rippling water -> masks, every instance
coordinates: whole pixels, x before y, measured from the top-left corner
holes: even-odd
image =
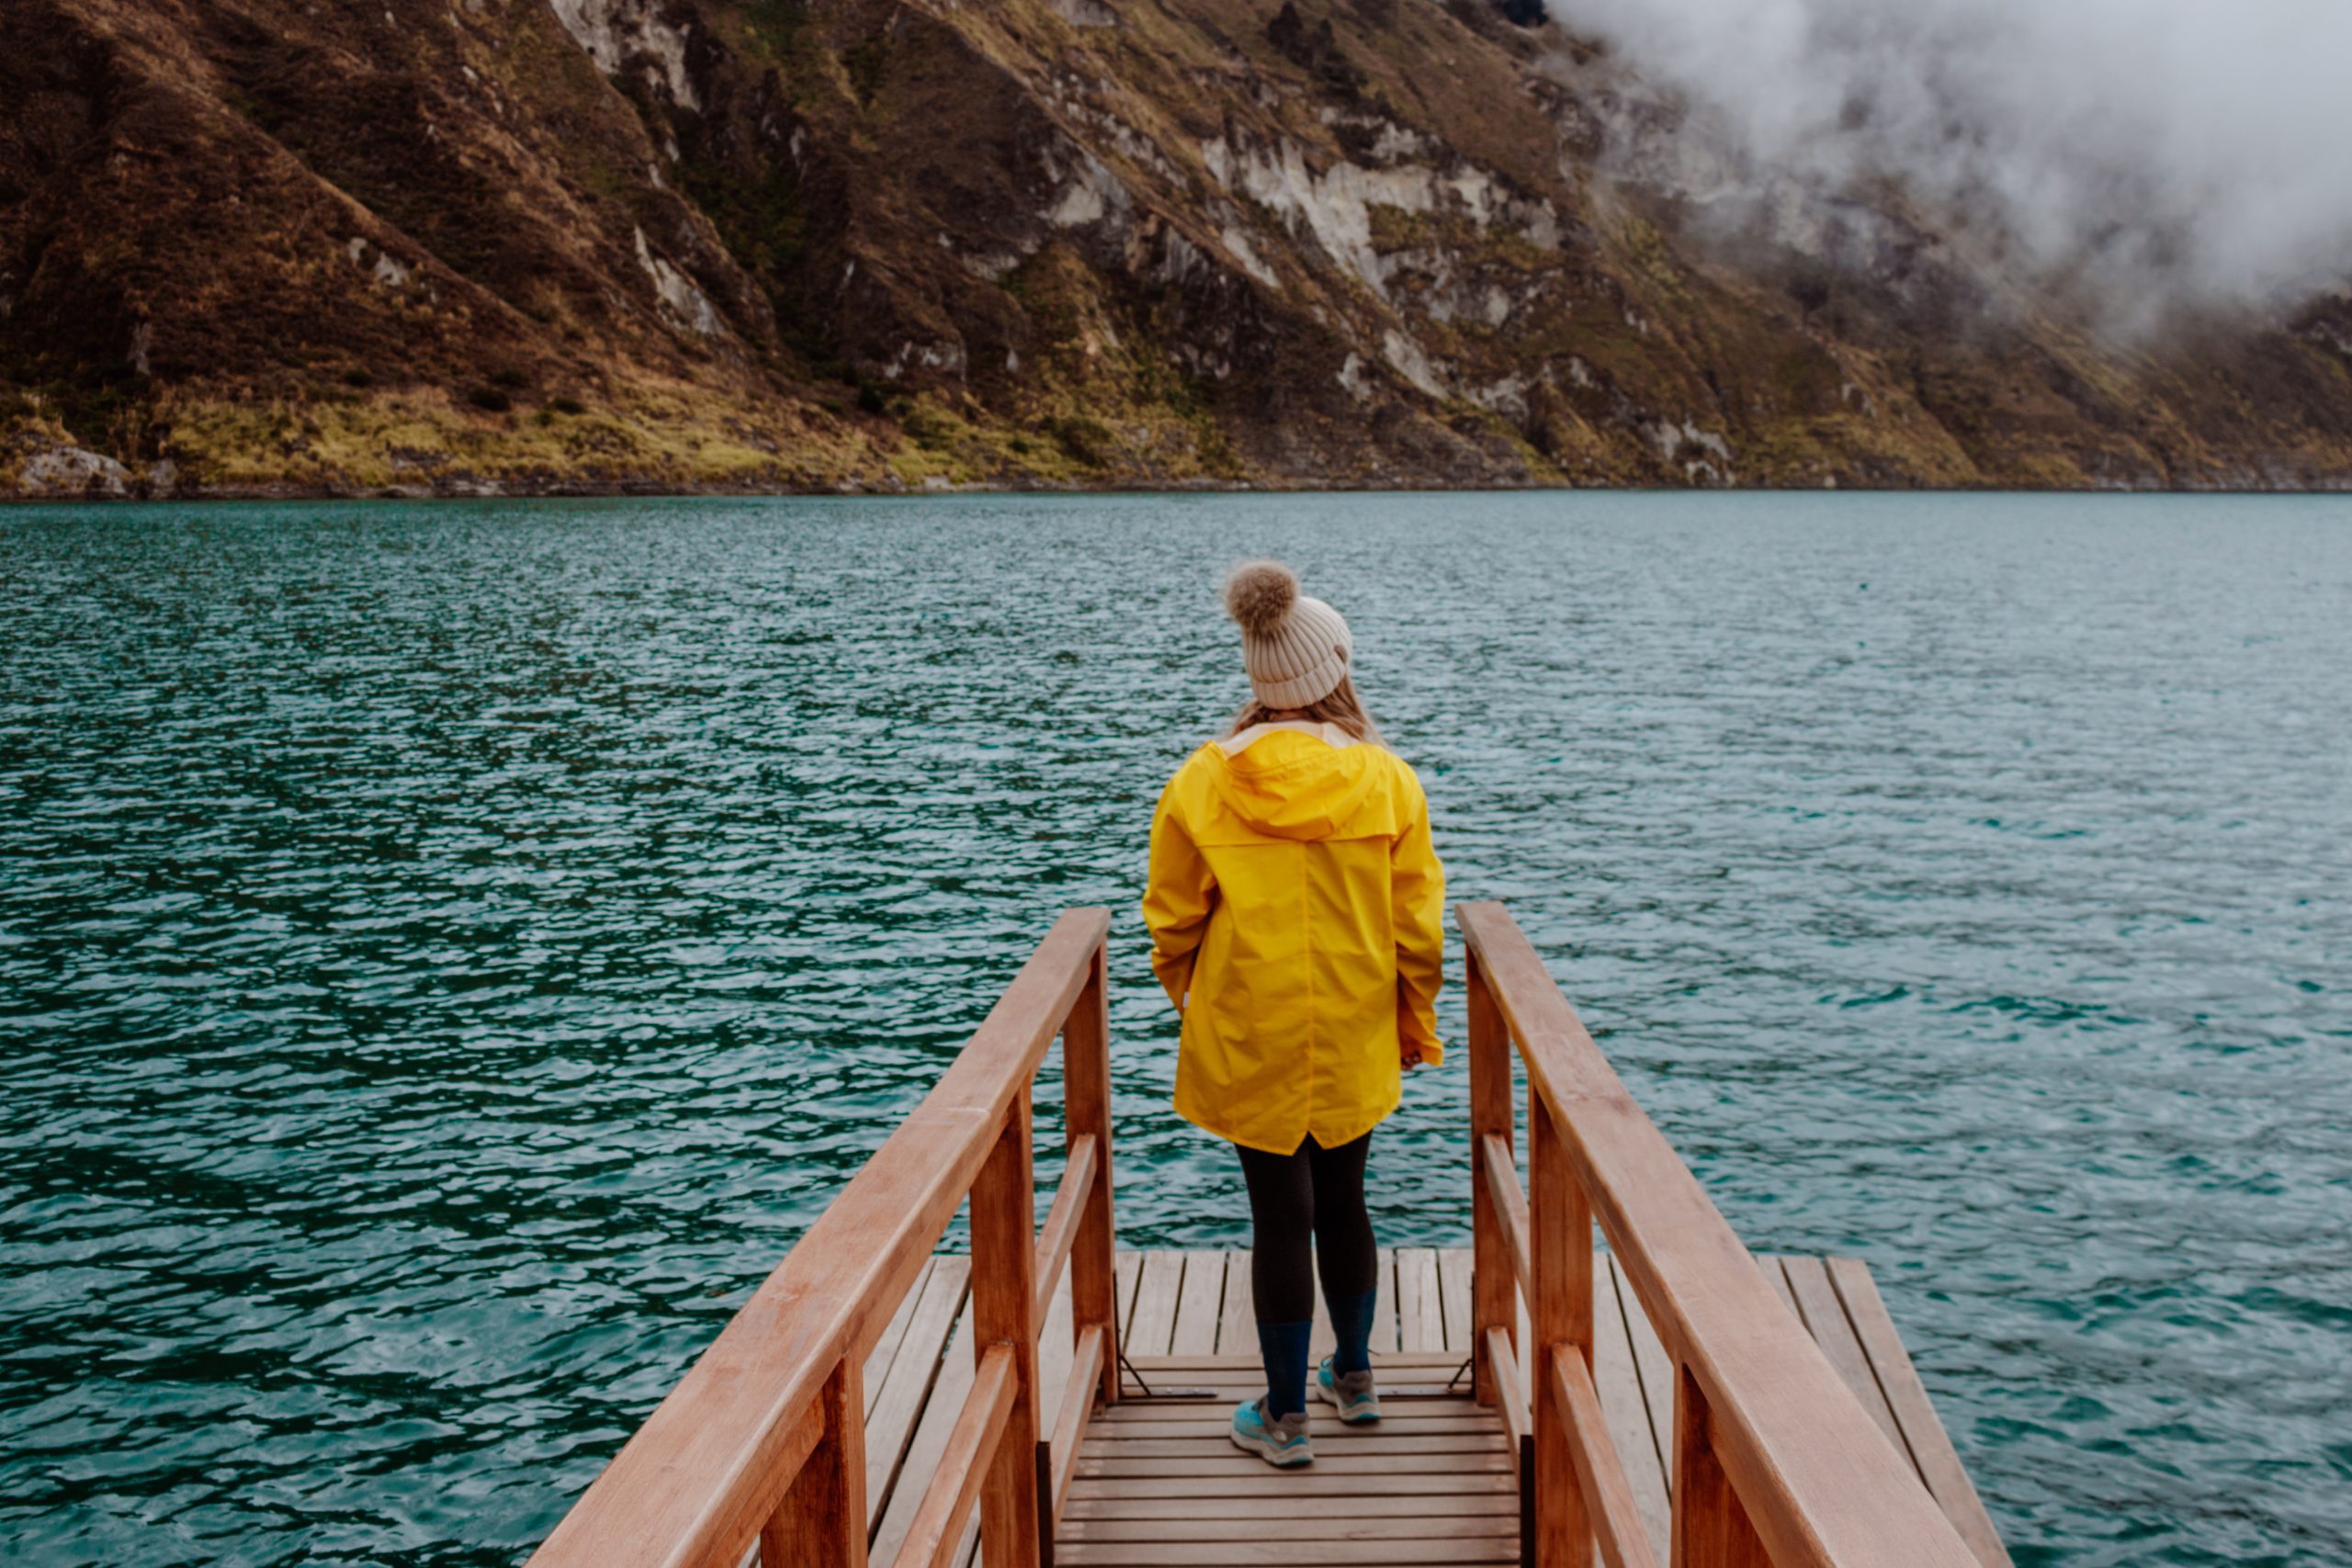
[[[1282,551],[1352,618],[1367,695],[1429,785],[1456,895],[1508,899],[1641,1098],[1753,1246],[1867,1257],[2020,1563],[2327,1563],[2352,1551],[2352,505],[2331,500],[1543,495],[390,505],[13,512],[0,527],[0,1550],[30,1562],[508,1562],[530,1547],[946,1060],[1059,907],[1113,905],[1124,1237],[1132,1244],[1235,1244],[1246,1229],[1230,1154],[1167,1112],[1172,1043],[1136,914],[1149,807],[1166,773],[1243,694],[1212,574],[1238,553]],[[1414,1082],[1374,1162],[1385,1240],[1458,1238],[1467,1207],[1460,1065]]]

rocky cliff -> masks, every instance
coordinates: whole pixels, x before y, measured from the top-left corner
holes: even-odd
[[[1736,158],[1566,25],[1526,26],[1483,0],[0,0],[0,493],[258,493],[1053,485],[1465,485],[1591,484],[2311,486],[2352,482],[2352,298],[2341,290],[2268,315],[2177,319],[2123,342],[2093,330],[2088,310],[2004,274],[1996,248],[1885,192],[1868,202],[1804,196],[1726,205]]]

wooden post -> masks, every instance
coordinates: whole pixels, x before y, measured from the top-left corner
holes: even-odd
[[[823,1432],[760,1536],[761,1568],[864,1568],[867,1561],[867,1508],[862,1369],[857,1359],[850,1356],[837,1364],[817,1399]]]
[[[1089,977],[1063,1026],[1063,1065],[1067,1135],[1070,1143],[1088,1134],[1095,1136],[1095,1178],[1078,1225],[1069,1261],[1074,1339],[1091,1326],[1101,1327],[1103,1344],[1100,1378],[1101,1397],[1105,1406],[1117,1403],[1119,1392],[1117,1314],[1114,1292],[1115,1242],[1112,1155],[1112,1125],[1105,948],[1097,944]]]
[[[1592,1560],[1592,1535],[1588,1508],[1576,1471],[1566,1424],[1573,1418],[1556,1393],[1556,1380],[1545,1375],[1553,1350],[1566,1348],[1579,1357],[1589,1376],[1594,1352],[1592,1215],[1553,1113],[1531,1083],[1529,1107],[1529,1186],[1532,1281],[1528,1291],[1533,1348],[1522,1348],[1522,1357],[1533,1373],[1532,1395],[1535,1454],[1536,1568],[1588,1568]]]
[[[1686,1369],[1678,1369],[1675,1401],[1675,1449],[1672,1495],[1671,1568],[1771,1568],[1770,1558],[1715,1454],[1712,1423],[1704,1398]]]
[[[1465,955],[1465,986],[1468,1012],[1467,1049],[1471,1118],[1471,1158],[1473,1199],[1473,1333],[1474,1392],[1480,1405],[1493,1405],[1498,1396],[1496,1375],[1483,1351],[1487,1328],[1500,1327],[1517,1342],[1516,1282],[1503,1215],[1497,1207],[1483,1175],[1484,1137],[1498,1134],[1507,1147],[1514,1142],[1511,1045],[1508,1031],[1475,953]]]
[[[980,1498],[982,1552],[989,1568],[1037,1568],[1041,1561],[1038,1458],[1037,1325],[1035,1320],[1035,1224],[1029,1084],[1024,1079],[970,1193],[970,1219],[973,1254],[972,1304],[975,1346],[979,1351],[1001,1344],[1011,1350],[1016,1373],[1010,1414],[991,1458]]]

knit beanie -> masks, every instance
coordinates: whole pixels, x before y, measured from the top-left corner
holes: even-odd
[[[1339,613],[1324,601],[1299,593],[1299,580],[1292,569],[1273,559],[1245,562],[1232,570],[1225,586],[1226,608],[1241,628],[1244,660],[1257,700],[1271,709],[1302,708],[1329,694],[1346,676],[1352,646],[1348,626]]]

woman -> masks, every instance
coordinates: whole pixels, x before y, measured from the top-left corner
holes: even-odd
[[[1282,1468],[1312,1461],[1304,1400],[1317,1265],[1338,1343],[1316,1371],[1316,1391],[1351,1425],[1380,1418],[1367,1349],[1378,1274],[1363,1181],[1372,1130],[1399,1104],[1402,1069],[1441,1060],[1433,1005],[1442,982],[1442,871],[1432,851],[1425,797],[1412,769],[1385,747],[1350,681],[1351,633],[1331,605],[1300,594],[1297,576],[1277,561],[1239,566],[1225,586],[1254,694],[1225,737],[1194,751],[1163,791],[1153,826],[1145,916],[1155,945],[1154,968],[1183,1018],[1174,1105],[1182,1117],[1238,1145],[1253,1215],[1252,1293],[1268,1393],[1236,1410],[1233,1442]]]

